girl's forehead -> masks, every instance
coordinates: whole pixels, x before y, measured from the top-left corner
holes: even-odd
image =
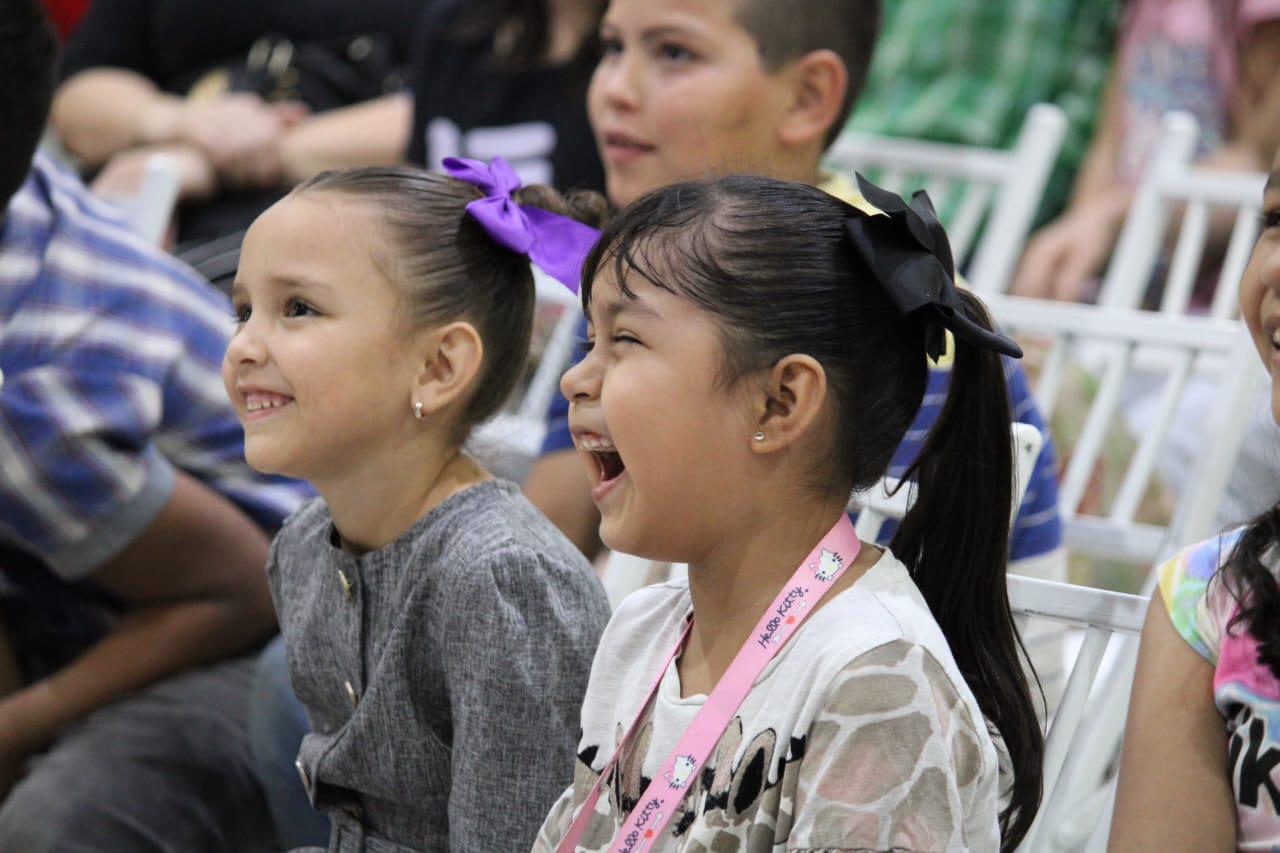
[[[347,291],[366,293],[376,279],[391,283],[384,271],[385,242],[367,205],[357,202],[346,203],[337,194],[316,192],[289,196],[272,206],[254,222],[246,236],[237,280],[251,288],[254,283],[287,280],[323,282],[338,296]]]

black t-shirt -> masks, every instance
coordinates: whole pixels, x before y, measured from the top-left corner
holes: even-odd
[[[406,66],[412,53],[412,32],[424,9],[434,0],[95,0],[67,47],[61,67],[62,78],[96,67],[122,68],[140,73],[166,92],[183,95],[210,69],[244,60],[253,44],[265,35],[280,36],[296,43],[323,42],[370,34],[386,35],[395,65]],[[179,213],[180,252],[248,227],[255,217],[283,195],[283,190],[227,192],[210,201],[184,205]]]
[[[278,35],[296,42],[321,41],[369,33],[386,33],[400,63],[407,63],[412,52],[412,30],[424,7],[433,0],[95,0],[68,44],[62,63],[62,78],[93,67],[108,66],[137,71],[168,92],[183,93],[209,67],[244,57],[254,42],[264,35]]]
[[[567,65],[529,69],[506,69],[492,57],[490,37],[465,39],[457,34],[456,16],[448,12],[458,9],[458,3],[440,3],[423,14],[416,40],[416,55],[408,80],[415,97],[413,127],[407,156],[411,162],[437,169],[444,156],[464,156],[486,161],[497,154],[508,160],[526,183],[546,183],[561,189],[604,189],[604,174],[586,112],[586,91],[595,56],[584,56]]]

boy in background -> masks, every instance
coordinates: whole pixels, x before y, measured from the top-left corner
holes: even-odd
[[[645,192],[670,183],[722,173],[746,172],[811,183],[862,209],[872,210],[847,175],[823,172],[820,159],[846,123],[868,73],[879,22],[879,2],[863,0],[612,0],[600,29],[602,55],[588,91],[588,110],[604,163],[608,196],[615,205],[624,206]],[[1037,426],[1046,440],[1015,523],[1010,554],[1011,572],[1064,580],[1065,563],[1057,505],[1056,460],[1045,422],[1036,408],[1021,368],[1010,361],[1010,393],[1016,420]],[[557,395],[552,405],[542,456],[536,461],[525,484],[526,495],[592,558],[599,554],[598,516],[567,428],[567,402]],[[944,401],[949,369],[932,369],[924,404],[893,460],[889,475],[900,476],[916,456]],[[1050,683],[1062,664],[1051,654],[1043,656],[1041,678]]]

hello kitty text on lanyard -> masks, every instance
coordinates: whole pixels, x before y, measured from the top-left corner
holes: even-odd
[[[840,519],[807,556],[771,604],[751,634],[642,795],[606,849],[612,853],[638,853],[649,849],[660,838],[707,758],[765,666],[769,663],[859,553],[860,544],[848,515],[841,513]],[[557,853],[573,853],[595,809],[607,776],[631,744],[667,669],[684,646],[694,619],[689,618],[672,652],[666,658],[640,710],[558,846]]]

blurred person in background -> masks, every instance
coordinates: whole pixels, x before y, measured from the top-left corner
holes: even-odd
[[[1092,134],[1115,43],[1119,3],[1114,0],[1041,0],[1033,3],[998,0],[976,3],[965,0],[903,0],[886,6],[865,89],[847,126],[850,130],[926,141],[1006,149],[1015,143],[1029,109],[1039,102],[1059,105],[1069,122],[1041,207],[1041,218],[1061,211]]]
[[[301,130],[328,111],[360,102],[380,100],[388,91],[401,89],[415,21],[429,0],[377,0],[356,4],[343,2],[267,3],[238,0],[213,4],[192,0],[96,0],[68,43],[52,112],[53,126],[63,144],[90,173],[96,173],[95,188],[106,194],[128,193],[137,185],[147,156],[161,151],[173,155],[181,171],[179,243],[207,241],[242,229],[292,184],[282,142],[289,130]],[[304,139],[309,145],[327,145],[331,156],[363,162],[368,144],[358,125],[329,123]]]
[[[407,75],[409,91],[315,117],[284,134],[280,157],[289,182],[305,180],[325,169],[366,164],[410,163],[437,170],[444,157],[505,158],[526,183],[543,183],[561,190],[603,189],[603,172],[585,110],[586,87],[598,56],[596,33],[606,0],[432,0],[422,13],[413,33],[413,59]],[[364,144],[348,148],[363,155],[359,163],[330,140],[352,139],[358,132]]]
[[[1199,166],[1265,172],[1280,135],[1280,0],[1136,0],[1128,5],[1101,115],[1065,213],[1032,235],[1014,280],[1012,291],[1020,295],[1086,302],[1095,297],[1099,277],[1113,249],[1145,163],[1159,137],[1162,118],[1170,110],[1189,111],[1200,123]],[[1222,252],[1229,229],[1220,229],[1217,251]]]
[[[245,850],[272,840],[269,816],[248,755],[247,711],[252,659],[241,658],[274,633],[274,619],[263,572],[270,535],[306,495],[300,484],[258,475],[243,462],[243,433],[221,387],[220,361],[231,331],[230,304],[196,275],[131,232],[116,210],[98,201],[74,175],[34,151],[44,128],[54,83],[55,41],[36,0],[0,0],[0,302],[0,644],[0,850],[19,851]]]

